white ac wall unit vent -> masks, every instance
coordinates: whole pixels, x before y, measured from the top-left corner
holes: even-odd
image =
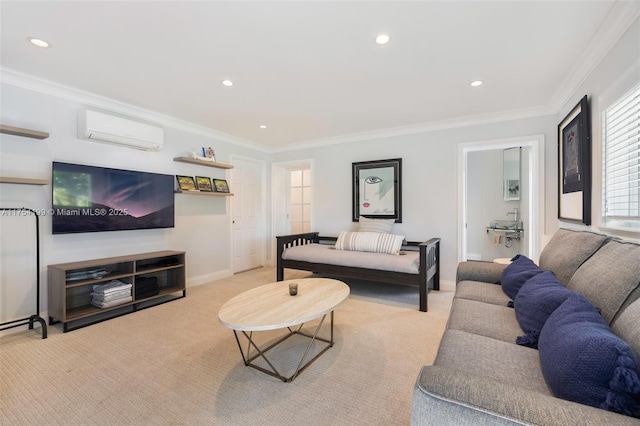
[[[164,129],[156,126],[100,112],[84,109],[78,111],[78,137],[92,141],[108,143],[131,148],[143,150],[158,151],[164,146]]]

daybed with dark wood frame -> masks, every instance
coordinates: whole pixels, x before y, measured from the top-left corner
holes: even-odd
[[[284,280],[284,268],[310,271],[314,273],[405,285],[418,286],[420,295],[419,308],[422,312],[427,312],[427,298],[429,290],[439,290],[439,250],[440,238],[433,238],[424,242],[408,242],[401,247],[403,251],[419,251],[419,273],[415,274],[345,266],[286,259],[281,259],[286,248],[307,244],[335,244],[337,237],[321,237],[318,232],[307,233],[282,236],[277,236],[277,281]]]

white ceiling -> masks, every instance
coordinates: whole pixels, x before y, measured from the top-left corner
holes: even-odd
[[[587,73],[620,36],[619,22],[629,10],[624,2],[600,1],[259,1],[120,1],[1,1],[1,63],[3,71],[31,76],[198,125],[274,150],[294,144],[312,143],[438,126],[556,113]],[[47,50],[28,44],[27,37],[40,37],[53,45]],[[380,47],[372,41],[381,31],[391,35],[391,43]],[[236,84],[232,88],[221,86],[221,80],[229,78]],[[468,83],[479,78],[485,84],[473,89]]]

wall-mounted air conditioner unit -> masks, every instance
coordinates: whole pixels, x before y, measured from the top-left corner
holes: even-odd
[[[164,144],[164,129],[160,127],[99,112],[85,109],[81,109],[78,113],[78,137],[98,142],[104,142],[142,150],[160,150]]]

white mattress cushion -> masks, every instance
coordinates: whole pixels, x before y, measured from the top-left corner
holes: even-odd
[[[364,268],[375,270],[381,270],[413,274],[419,274],[419,252],[415,251],[407,251],[400,255],[393,255],[382,253],[336,250],[333,245],[319,244],[306,244],[287,248],[282,255],[282,259],[303,261],[315,263]]]

